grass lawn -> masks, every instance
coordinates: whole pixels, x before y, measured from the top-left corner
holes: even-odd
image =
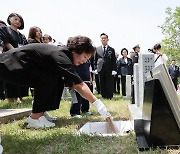
[[[69,112],[71,100],[62,100],[59,110],[48,112],[51,114],[58,117],[55,128],[40,130],[30,129],[26,129],[24,122],[26,118],[24,118],[21,120],[16,120],[7,124],[1,124],[0,128],[0,132],[2,139],[2,145],[4,149],[4,154],[8,153],[11,154],[56,154],[60,153],[71,154],[88,154],[92,153],[99,154],[113,154],[117,153],[122,154],[134,154],[138,153],[149,154],[164,154],[169,153],[173,154],[180,153],[180,148],[179,150],[165,149],[150,149],[149,151],[141,152],[138,151],[135,135],[133,132],[126,136],[112,137],[90,136],[86,135],[76,136],[77,130],[84,124],[89,121],[105,121],[98,113],[92,105],[91,105],[89,110],[93,112],[93,116],[84,116],[83,119],[77,119],[71,118]],[[130,116],[127,105],[128,105],[129,101],[123,100],[121,96],[115,95],[111,101],[103,99],[102,100],[108,109],[115,120],[128,120]],[[9,104],[5,101],[0,103],[0,108],[31,108],[31,97],[27,97],[24,103],[20,105],[13,104]],[[97,97],[101,98],[98,94]]]

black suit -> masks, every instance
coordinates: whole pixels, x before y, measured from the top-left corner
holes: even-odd
[[[135,51],[133,58],[132,62],[133,60],[133,64],[136,63],[138,63],[139,58],[139,54],[136,52]]]
[[[100,86],[100,88],[102,97],[110,99],[113,97],[113,78],[112,73],[113,69],[114,71],[118,70],[115,68],[117,67],[116,64],[115,50],[112,47],[108,46],[105,52],[103,51],[102,46],[98,46],[96,51],[95,58],[95,70],[96,68],[99,76]]]
[[[168,69],[168,71],[170,75],[176,89],[177,91],[177,86],[179,74],[179,67],[175,65],[174,68],[171,64]]]
[[[126,75],[133,75],[133,66],[132,59],[131,59],[127,57],[127,64],[125,61],[123,57],[119,59],[118,68],[118,74],[121,75],[122,92],[122,95],[125,96],[126,96]]]

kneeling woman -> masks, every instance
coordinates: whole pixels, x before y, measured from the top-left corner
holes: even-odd
[[[22,47],[13,49],[7,52],[0,55],[0,79],[13,84],[27,86],[35,88],[34,99],[32,110],[32,114],[27,118],[28,127],[40,128],[49,127],[53,127],[56,125],[54,123],[47,120],[44,113],[47,111],[58,109],[60,104],[60,101],[64,86],[64,82],[65,83],[74,88],[85,98],[92,103],[101,115],[105,118],[109,117],[110,115],[103,103],[94,96],[88,87],[81,79],[78,75],[74,66],[75,65],[77,66],[81,64],[86,62],[94,53],[95,49],[92,45],[91,41],[88,37],[82,36],[78,36],[74,37],[70,37],[67,42],[67,47],[61,47],[52,45],[44,44],[32,44],[26,45]],[[1,46],[0,50],[2,50]]]

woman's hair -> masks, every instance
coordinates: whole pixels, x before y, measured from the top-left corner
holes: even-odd
[[[36,26],[34,26],[29,29],[28,39],[36,39],[36,32],[37,32],[37,29],[40,29],[41,33],[42,33],[41,29],[39,27]],[[41,40],[41,41],[43,41]],[[41,39],[41,38],[40,38]]]
[[[12,13],[8,16],[7,21],[7,22],[10,26],[11,25],[10,18],[16,16],[20,18],[21,25],[18,29],[22,30],[23,28],[24,30],[24,21],[21,15],[20,15],[16,13]]]
[[[153,49],[156,50],[161,49],[161,45],[162,44],[158,43],[154,45]]]
[[[83,52],[87,53],[91,53],[89,54],[94,55],[95,49],[95,48],[92,44],[91,38],[90,40],[89,38],[85,36],[82,36],[78,35],[80,36],[70,37],[68,38],[67,45],[68,49],[72,52],[74,51],[75,52],[78,54],[82,54]]]
[[[123,50],[126,50],[128,56],[128,50],[125,48],[124,47],[121,51],[121,55],[123,55]]]
[[[0,23],[6,26],[7,26],[5,22],[1,20],[0,19]]]
[[[43,38],[45,38],[45,37],[49,39],[50,42],[53,40],[51,36],[47,34],[44,34]]]

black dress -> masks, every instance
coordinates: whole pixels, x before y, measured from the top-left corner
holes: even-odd
[[[15,31],[9,27],[1,27],[0,30],[0,41],[2,41],[4,45],[8,43],[10,43],[14,48],[18,48],[20,46],[26,45],[28,43],[24,35],[20,33]],[[5,83],[5,90],[6,98],[14,98],[28,96],[28,87],[13,85],[15,84]],[[6,52],[9,50],[5,48],[6,49],[2,52]],[[13,66],[13,63],[12,64]]]
[[[37,113],[52,110],[58,109],[65,82],[70,86],[72,86],[74,82],[76,84],[83,82],[82,81],[78,74],[72,62],[72,54],[66,47],[62,47],[46,44],[37,43],[33,44],[26,45],[20,48],[16,48],[4,53],[0,55],[0,79],[10,83],[27,86],[35,88],[33,108],[33,113]]]

